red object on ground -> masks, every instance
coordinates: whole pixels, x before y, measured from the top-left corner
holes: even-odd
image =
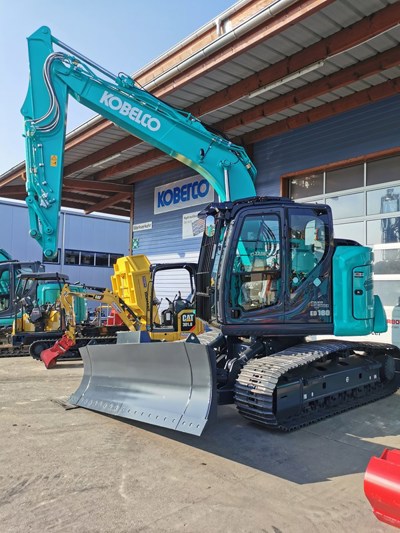
[[[75,341],[71,339],[66,335],[63,335],[63,337],[55,342],[55,344],[50,348],[42,351],[40,355],[41,360],[43,361],[47,369],[52,368],[56,365],[57,359],[58,357],[68,351],[71,347],[75,345]]]
[[[391,450],[385,449],[380,458],[376,457],[372,457],[367,467],[364,479],[364,491],[373,509],[375,516],[381,521],[396,527],[400,529],[400,450]]]

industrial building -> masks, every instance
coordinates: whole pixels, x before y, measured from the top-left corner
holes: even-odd
[[[257,167],[256,191],[259,195],[288,196],[297,200],[328,203],[333,208],[336,236],[357,240],[374,248],[376,264],[376,287],[387,309],[396,305],[400,296],[400,115],[399,76],[400,4],[395,0],[365,0],[356,4],[343,0],[242,0],[132,76],[138,83],[159,98],[176,107],[189,112],[245,148]],[[120,231],[102,232],[101,243],[96,243],[94,232],[78,232],[85,216],[65,215],[62,227],[68,230],[60,254],[60,266],[66,271],[74,261],[82,267],[77,278],[82,276],[86,260],[91,267],[110,266],[114,255],[130,252],[147,254],[152,262],[196,261],[202,232],[196,213],[215,197],[208,183],[183,164],[98,116],[68,135],[64,164],[63,207],[84,210],[87,216],[94,212],[129,217],[131,222],[89,219],[104,228],[109,224],[125,225],[120,243],[115,240]],[[0,176],[0,194],[3,198],[20,200],[24,198],[25,165],[21,163]],[[34,243],[29,245],[29,251],[35,259]]]
[[[56,257],[50,260],[44,256],[36,241],[29,237],[29,219],[27,206],[21,201],[8,201],[2,200],[0,204],[0,215],[2,222],[1,247],[7,251],[13,258],[22,261],[41,261],[49,272],[63,272],[74,282],[79,281],[88,285],[106,287],[110,285],[110,277],[113,273],[113,265],[118,258],[128,253],[129,231],[129,220],[125,217],[106,216],[93,214],[86,216],[74,209],[63,209],[60,215],[59,237],[58,241],[59,245]]]

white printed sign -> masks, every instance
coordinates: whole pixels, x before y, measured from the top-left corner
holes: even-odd
[[[150,222],[145,222],[133,225],[133,232],[149,230],[153,229],[152,228],[152,221],[148,221]]]
[[[200,176],[195,176],[167,184],[159,187],[155,187],[154,194],[154,215],[181,209],[186,207],[209,203],[214,201],[214,190],[207,180]]]
[[[198,211],[193,213],[187,213],[183,215],[182,220],[182,239],[186,239],[193,238],[202,237],[204,229],[204,220],[198,218]]]

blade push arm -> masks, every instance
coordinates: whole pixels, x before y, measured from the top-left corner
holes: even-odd
[[[30,216],[30,235],[39,241],[46,257],[55,256],[57,246],[58,218],[61,202],[67,101],[69,95],[130,133],[190,167],[209,181],[222,201],[238,199],[255,195],[254,183],[256,170],[243,148],[210,131],[198,120],[189,113],[175,109],[136,85],[131,78],[123,74],[116,76],[70,48],[52,36],[48,27],[42,27],[28,39],[31,78],[27,95],[22,111],[25,121],[27,181],[27,200]],[[53,43],[68,52],[53,52]]]

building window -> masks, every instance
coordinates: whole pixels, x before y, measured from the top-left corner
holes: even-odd
[[[112,267],[119,257],[123,257],[123,254],[119,254],[102,252],[80,251],[76,250],[65,249],[65,254],[64,265],[86,266],[107,267]]]
[[[323,194],[323,180],[324,176],[322,172],[319,174],[312,174],[298,178],[293,178],[290,183],[291,196],[293,200],[294,199],[311,196]]]
[[[116,262],[118,258],[123,257],[123,255],[121,254],[110,254],[110,266],[113,266]]]
[[[81,251],[81,259],[80,264],[84,266],[94,266],[94,262],[95,254],[92,252]]]
[[[105,253],[97,253],[96,251],[95,258],[95,265],[99,267],[108,267],[109,265],[109,254]]]
[[[397,157],[392,157],[369,162],[367,165],[367,186],[396,181],[400,180],[400,156],[395,156]]]
[[[288,176],[284,178],[283,187],[288,186],[288,195],[294,200],[310,203],[319,203],[328,204],[332,209],[335,237],[354,240],[373,249],[375,258],[374,263],[374,287],[386,307],[400,306],[400,155],[393,150],[389,155],[378,154],[366,156],[364,162],[350,165],[348,160],[341,169],[339,161],[335,166],[335,170],[311,169],[298,176]],[[310,176],[321,176],[319,188],[306,186]],[[391,339],[398,345],[399,340]]]
[[[80,252],[78,251],[65,249],[65,257],[64,264],[69,265],[79,265],[80,263]]]
[[[326,172],[326,176],[325,193],[332,193],[344,190],[353,189],[363,187],[364,183],[364,165],[357,165]]]
[[[364,197],[363,193],[356,193],[352,194],[339,195],[335,196],[326,198],[326,203],[331,207],[333,215],[335,221],[337,220],[344,219],[349,217],[349,212],[353,216],[361,216],[365,214],[365,204]]]

